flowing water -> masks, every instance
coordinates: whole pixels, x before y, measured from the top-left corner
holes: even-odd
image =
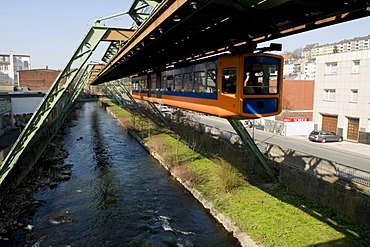
[[[167,172],[137,141],[124,131],[108,113],[94,102],[83,104],[62,142],[65,150],[69,152],[69,156],[65,160],[65,164],[72,164],[72,175],[69,181],[62,183],[53,189],[46,188],[37,193],[36,199],[45,202],[32,217],[31,223],[34,227],[32,231],[33,238],[30,246],[78,246],[218,246],[240,246],[237,240],[209,215],[197,201],[174,179]]]

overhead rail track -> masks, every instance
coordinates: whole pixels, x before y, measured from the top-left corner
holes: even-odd
[[[95,26],[99,26],[102,21],[114,18],[118,16],[128,15],[134,20],[135,24],[130,28],[126,30],[126,38],[130,37],[133,32],[146,20],[162,0],[149,0],[151,1],[143,0],[134,0],[134,1],[129,11],[119,13],[105,17],[99,18],[95,20]],[[109,63],[112,58],[118,53],[120,49],[124,46],[128,39],[122,39],[124,40],[115,41],[111,42],[106,52],[102,58],[102,60],[105,64]],[[130,32],[131,29],[131,34]]]
[[[134,74],[138,72],[154,70],[158,68],[185,62],[219,52],[228,51],[237,54],[248,52],[253,52],[257,44],[263,42],[331,25],[369,16],[370,12],[369,0],[314,0],[310,1],[292,0],[164,0],[157,6],[153,12],[137,29],[118,52],[99,74],[92,84],[96,85]]]

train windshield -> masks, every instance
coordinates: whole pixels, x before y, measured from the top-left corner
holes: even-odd
[[[243,90],[244,94],[277,94],[279,86],[278,83],[280,63],[280,59],[274,57],[262,56],[251,56],[245,57],[244,62],[244,77]]]

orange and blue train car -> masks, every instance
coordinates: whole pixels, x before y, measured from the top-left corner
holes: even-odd
[[[225,118],[238,119],[252,119],[276,115],[282,111],[283,68],[283,57],[279,55],[264,53],[249,53],[240,55],[223,55],[206,59],[190,62],[182,66],[176,66],[159,71],[144,74],[131,77],[132,87],[132,96],[136,99],[144,100],[152,102],[209,114]]]

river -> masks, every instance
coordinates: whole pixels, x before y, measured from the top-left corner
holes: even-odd
[[[22,246],[115,246],[210,246],[224,247],[240,246],[237,240],[206,212],[200,204],[132,137],[102,108],[95,102],[83,103],[76,114],[76,118],[70,123],[70,127],[62,140],[63,147],[69,154],[64,163],[72,165],[72,174],[69,180],[60,184],[55,189],[45,188],[36,193],[36,199],[44,203],[30,219],[33,228],[31,232],[33,237],[29,244],[22,243]],[[19,240],[9,241],[10,246],[19,246]]]

